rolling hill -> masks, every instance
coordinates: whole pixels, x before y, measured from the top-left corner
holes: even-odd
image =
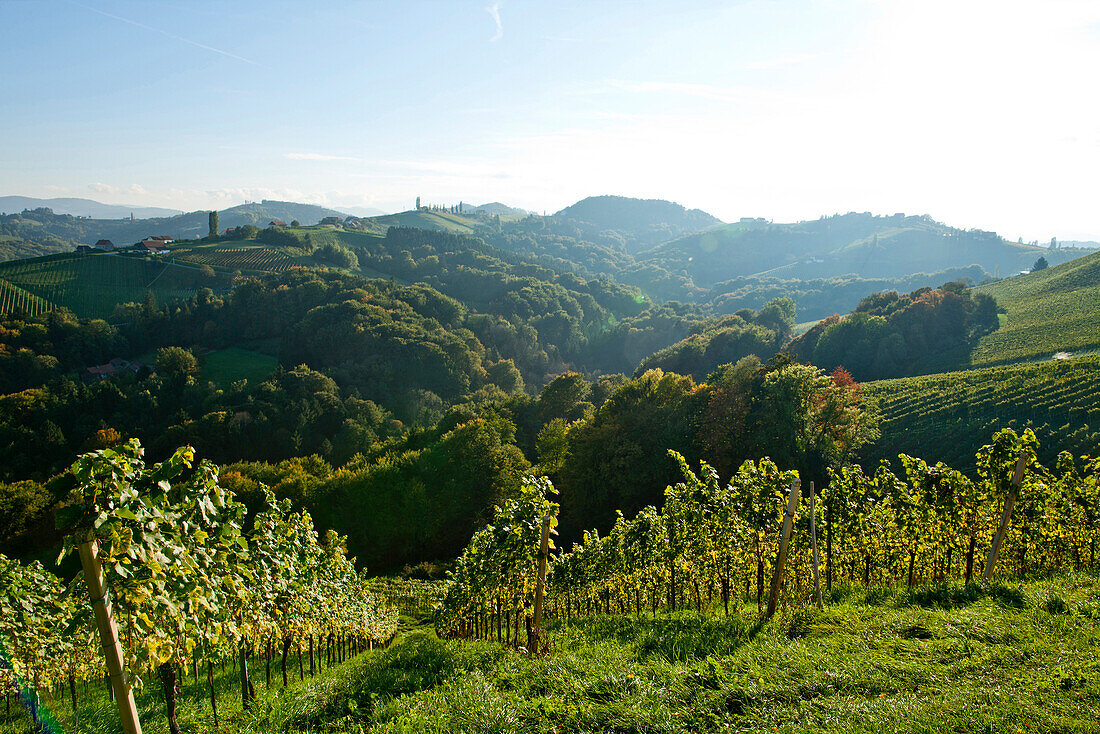
[[[687,209],[679,204],[664,200],[648,200],[617,196],[593,196],[581,200],[555,213],[553,219],[577,227],[589,241],[597,241],[601,232],[609,229],[622,235],[625,249],[632,253],[675,238],[701,231],[722,223],[719,219],[698,209]]]
[[[0,265],[0,313],[22,310],[33,316],[63,306],[83,318],[108,318],[118,303],[141,302],[150,292],[160,304],[186,297],[205,287],[220,290],[228,288],[230,279],[226,274],[205,275],[197,265],[182,265],[149,256],[113,254],[62,254],[13,261]]]
[[[119,245],[131,244],[151,235],[167,235],[177,239],[191,239],[207,236],[209,211],[198,211],[174,216],[143,219],[91,219],[56,213],[48,209],[36,209],[0,217],[0,234],[32,242],[40,242],[47,238],[52,238],[71,244],[93,244],[100,239],[108,239]],[[244,204],[219,211],[219,229],[249,225],[265,228],[271,220],[299,221],[305,224],[315,224],[324,217],[335,216],[344,218],[344,213],[315,205],[267,200],[258,203]]]
[[[746,220],[684,237],[637,254],[638,262],[655,264],[671,272],[685,272],[698,286],[707,287],[724,280],[747,276],[769,277],[787,280],[825,279],[852,274],[865,278],[898,278],[917,273],[978,265],[994,275],[1004,276],[1031,267],[1041,254],[1052,262],[1064,262],[1080,254],[1012,243],[991,232],[955,229],[925,216],[876,216],[866,213],[851,213],[790,224],[774,224],[761,220]]]
[[[999,329],[981,339],[972,356],[974,365],[996,364],[1047,357],[1059,352],[1085,351],[1100,348],[1100,252],[1095,252],[1053,267],[982,286],[978,289],[993,296],[1006,311]]]
[[[865,451],[865,463],[872,469],[879,459],[895,459],[900,452],[957,466],[971,466],[976,452],[996,429],[1010,427],[1018,430],[1034,428],[1044,452],[1039,459],[1051,466],[1058,451],[1095,455],[1100,437],[1100,392],[1095,388],[1100,376],[1100,357],[996,367],[864,383],[863,394],[877,400],[882,414],[881,439]]]
[[[21,196],[0,196],[0,212],[17,212],[27,209],[48,208],[56,213],[96,219],[118,219],[134,217],[139,218],[170,217],[185,213],[178,209],[154,207],[104,204],[100,202],[84,198],[57,198],[43,199]]]
[[[461,234],[473,234],[480,225],[478,221],[470,217],[437,210],[420,209],[407,211],[384,216],[372,217],[368,221],[377,227],[380,232],[384,233],[385,228],[392,226],[407,227],[430,230],[443,231]]]

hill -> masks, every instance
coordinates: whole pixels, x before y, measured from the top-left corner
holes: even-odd
[[[1059,450],[1094,455],[1100,442],[1100,391],[1095,390],[1100,377],[1100,357],[1084,357],[1078,359],[988,368],[872,382],[863,385],[864,394],[878,401],[882,414],[881,439],[865,453],[865,462],[871,469],[879,459],[894,459],[900,452],[961,467],[971,464],[976,451],[997,428],[1034,429],[1044,450],[1039,459],[1051,467]]]
[[[1006,311],[1001,328],[981,339],[972,356],[974,365],[995,364],[1049,356],[1062,351],[1072,352],[1100,348],[1100,252],[1095,252],[1050,268],[988,284],[977,289],[993,296]]]
[[[340,210],[357,217],[370,217],[386,215],[389,212],[373,207],[344,207]]]
[[[83,198],[57,198],[43,199],[20,196],[0,196],[0,212],[17,212],[27,209],[48,208],[57,213],[97,219],[147,218],[175,216],[184,213],[180,210],[167,208],[104,204],[100,202]]]
[[[647,200],[616,196],[596,196],[586,198],[557,212],[553,218],[581,225],[591,241],[595,241],[602,230],[612,230],[623,235],[625,249],[630,252],[636,252],[652,245],[706,229],[722,223],[716,217],[697,209],[687,209],[678,203],[655,199]]]
[[[75,248],[70,242],[59,238],[51,237],[46,237],[36,241],[30,241],[21,237],[0,234],[0,262],[24,258],[40,256],[71,251]]]
[[[1030,268],[1040,255],[1052,262],[1064,262],[1082,254],[1008,242],[993,232],[955,229],[925,216],[875,216],[868,213],[851,213],[790,224],[774,224],[761,220],[746,220],[667,242],[637,256],[639,262],[657,265],[670,272],[684,272],[698,286],[707,287],[731,278],[750,276],[805,280],[830,278],[852,274],[865,278],[901,278],[917,273],[978,265],[994,275],[1006,275]]]
[[[0,234],[35,243],[55,241],[71,246],[75,244],[93,244],[100,239],[109,239],[117,245],[133,244],[150,235],[167,235],[177,239],[194,239],[206,236],[209,230],[209,211],[198,211],[174,216],[143,219],[91,219],[56,213],[48,208],[40,208],[0,217]],[[315,224],[324,217],[335,216],[344,218],[344,213],[314,205],[266,200],[259,203],[244,204],[219,211],[219,229],[249,225],[265,228],[273,219],[288,222],[297,220],[305,224]]]
[[[523,216],[533,213],[526,210],[509,206],[499,202],[492,202],[472,208],[474,213],[482,213],[490,215],[499,215],[503,216],[510,215],[518,215]]]
[[[372,217],[368,221],[377,226],[383,233],[386,227],[405,227],[465,234],[474,233],[480,225],[476,220],[470,217],[439,210],[420,209],[407,211],[383,216]]]
[[[60,307],[68,308],[81,318],[109,318],[118,303],[142,302],[148,292],[159,302],[164,303],[187,297],[204,287],[222,291],[229,286],[229,276],[204,274],[199,267],[181,265],[149,256],[112,254],[63,254],[12,261],[0,265],[0,313],[8,313],[20,309],[33,316]]]

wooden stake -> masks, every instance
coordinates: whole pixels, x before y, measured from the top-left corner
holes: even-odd
[[[813,574],[815,589],[817,608],[823,609],[823,600],[820,580],[819,567],[819,556],[817,543],[816,526],[816,492],[814,482],[811,481],[810,485],[811,499],[811,530],[812,552]]]
[[[108,597],[108,590],[96,540],[90,539],[79,545],[78,549],[100,638],[111,683],[111,687],[120,717],[123,734],[141,734],[142,730],[132,690],[125,668],[122,648]]]
[[[542,529],[539,556],[539,563],[536,586],[534,613],[534,623],[531,629],[528,650],[529,654],[537,654],[540,643],[545,584],[545,579],[548,567],[549,540],[552,518],[551,516],[544,516],[542,520]]]
[[[775,613],[782,584],[783,571],[788,550],[788,543],[792,532],[794,519],[798,504],[801,484],[800,479],[796,478],[792,481],[788,504],[782,520],[780,545],[772,580],[768,607],[764,619],[770,619]]]
[[[1009,524],[1014,506],[1027,464],[1027,453],[1023,452],[1019,457],[1012,482],[1012,487],[1005,501],[999,527],[992,544],[983,576],[983,583],[987,583],[992,579],[1000,547]]]

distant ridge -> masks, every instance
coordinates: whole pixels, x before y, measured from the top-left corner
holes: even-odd
[[[379,216],[383,216],[390,213],[384,210],[373,207],[367,207],[357,206],[355,207],[341,207],[341,210],[347,214],[363,218]]]
[[[685,271],[699,287],[708,287],[722,281],[740,277],[763,277],[784,280],[804,280],[839,277],[854,274],[864,278],[897,278],[916,273],[978,265],[996,276],[1006,276],[1030,267],[1041,254],[1053,265],[1080,256],[1084,251],[1069,252],[1009,242],[994,232],[958,229],[938,222],[927,215],[911,216],[900,214],[886,216],[852,212],[809,221],[781,224],[751,218],[665,243],[639,254],[638,261],[656,264],[671,272]]]
[[[472,208],[474,213],[481,212],[492,215],[525,215],[533,213],[526,210],[509,206],[499,202],[492,202]]]
[[[150,235],[166,235],[176,239],[191,239],[205,237],[209,231],[209,211],[203,210],[167,217],[102,219],[77,217],[67,214],[51,213],[37,209],[14,212],[0,218],[0,233],[17,240],[33,243],[49,243],[61,249],[77,244],[93,244],[100,239],[107,239],[118,245],[133,244]],[[219,210],[219,230],[247,225],[264,228],[277,219],[289,223],[297,221],[304,225],[312,225],[327,217],[334,216],[343,219],[346,215],[342,212],[315,205],[269,200],[264,200]]]
[[[575,223],[595,241],[601,231],[609,230],[623,234],[625,248],[630,252],[637,252],[648,247],[722,224],[721,220],[699,209],[688,209],[674,202],[658,199],[641,199],[619,196],[604,195],[588,197],[555,213],[553,218]]]
[[[43,199],[21,196],[1,196],[0,201],[0,212],[9,213],[16,213],[25,209],[48,208],[59,214],[68,214],[79,217],[87,217],[97,219],[117,219],[128,218],[132,215],[136,218],[170,217],[182,214],[183,210],[155,207],[106,204],[89,199],[81,198],[59,198]]]

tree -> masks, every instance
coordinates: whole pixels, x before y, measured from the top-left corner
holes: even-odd
[[[209,237],[213,238],[217,236],[219,229],[219,216],[217,211],[211,211],[209,214]]]
[[[156,353],[156,365],[158,373],[167,381],[184,381],[198,372],[198,362],[190,350],[176,346],[160,348]]]
[[[204,279],[211,280],[215,278],[216,276],[215,272],[212,267],[208,264],[203,264],[200,269],[200,271]]]
[[[1044,256],[1040,256],[1036,261],[1032,267],[1031,272],[1034,272],[1046,269],[1049,264]]]
[[[291,228],[292,227],[296,228],[301,226],[299,220],[294,219],[296,220],[292,220],[291,224]]]

